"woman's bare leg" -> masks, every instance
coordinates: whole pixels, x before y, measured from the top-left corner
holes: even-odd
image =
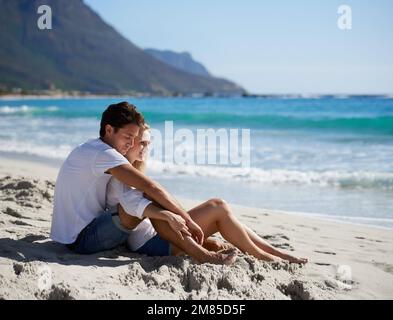
[[[260,237],[252,230],[248,227],[244,226],[250,238],[258,247],[267,252],[273,255],[281,258],[288,261],[296,263],[305,263],[309,260],[305,258],[297,258],[293,256],[279,250]]]
[[[284,253],[278,250],[262,239],[257,234],[247,227],[243,226],[231,212],[227,204],[222,199],[212,199],[190,210],[189,213],[202,229],[207,237],[216,232],[219,231],[225,239],[236,246],[242,251],[253,255],[259,259],[268,261],[277,260],[273,256],[297,263],[306,263],[308,259],[300,259]],[[222,232],[221,228],[225,228],[224,231],[226,235]]]
[[[193,220],[202,228],[206,238],[219,231],[223,237],[243,252],[252,255],[261,260],[270,261],[278,260],[277,258],[258,247],[250,238],[246,230],[231,212],[225,201],[218,199],[212,199],[188,211]]]

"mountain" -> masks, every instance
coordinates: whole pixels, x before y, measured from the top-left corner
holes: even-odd
[[[222,93],[226,94],[243,93],[244,89],[232,82],[224,79],[201,76],[189,73],[170,66],[154,58],[125,38],[103,20],[81,0],[0,0],[0,89],[20,88],[24,90],[43,90],[54,88],[69,91],[73,90],[99,94],[145,93],[158,94]],[[41,15],[37,14],[37,8],[41,5],[49,5],[52,10],[52,30],[40,30],[37,25],[37,20]]]
[[[187,52],[178,53],[168,50],[160,50],[148,48],[148,49],[143,50],[155,58],[171,66],[184,71],[194,74],[207,77],[211,77],[211,76],[207,69],[200,63],[193,60],[192,56]]]

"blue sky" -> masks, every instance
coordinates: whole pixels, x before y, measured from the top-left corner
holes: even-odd
[[[196,1],[166,0],[85,0],[102,18],[135,44],[142,48],[152,48],[173,50],[178,52],[187,51],[198,61],[202,63],[215,75],[231,79],[254,93],[302,93],[306,94],[321,93],[393,93],[393,0],[357,0],[347,1],[325,0],[242,0],[200,0]],[[352,30],[340,30],[337,26],[338,15],[337,10],[341,4],[349,5],[352,10]]]

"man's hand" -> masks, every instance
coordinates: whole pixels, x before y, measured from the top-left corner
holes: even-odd
[[[184,239],[184,235],[192,236],[186,224],[186,221],[179,215],[172,213],[168,211],[167,213],[167,217],[168,217],[166,220],[170,226],[178,235],[183,241]]]
[[[196,224],[191,218],[186,221],[186,224],[188,228],[188,229],[191,233],[193,238],[195,239],[198,244],[203,245],[204,241],[204,234],[202,230],[198,224]]]

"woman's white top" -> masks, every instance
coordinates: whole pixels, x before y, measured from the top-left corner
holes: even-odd
[[[152,202],[144,197],[142,192],[134,188],[129,187],[113,177],[112,177],[108,183],[106,195],[106,207],[112,212],[117,212],[117,205],[120,204],[126,212],[128,214],[144,220],[135,228],[129,232],[129,236],[127,240],[128,247],[133,251],[138,249],[157,234],[149,218],[143,218],[144,209]]]

